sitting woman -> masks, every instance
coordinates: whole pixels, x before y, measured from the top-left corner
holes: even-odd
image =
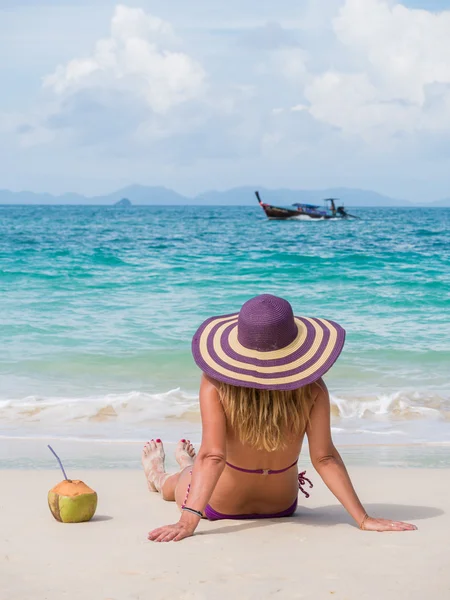
[[[330,426],[330,404],[328,392],[322,378],[338,357],[344,344],[345,332],[337,323],[323,319],[294,316],[291,306],[286,300],[270,295],[262,295],[245,302],[238,314],[209,318],[196,332],[192,345],[194,359],[203,372],[200,390],[200,404],[202,423],[202,442],[197,458],[190,441],[180,440],[175,454],[182,471],[172,476],[164,471],[164,450],[160,438],[145,445],[142,458],[149,489],[160,492],[165,500],[176,501],[182,512],[178,523],[161,527],[149,533],[149,539],[156,542],[178,541],[192,535],[203,517],[210,520],[273,518],[291,516],[297,509],[298,488],[308,497],[305,485],[313,486],[302,472],[298,476],[297,463],[306,432],[312,464],[328,487],[362,529],[374,531],[402,531],[416,529],[412,524],[369,517],[356,494],[344,464],[332,441]]]

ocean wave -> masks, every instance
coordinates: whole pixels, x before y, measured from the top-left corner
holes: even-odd
[[[150,393],[135,391],[124,393],[97,395],[82,397],[49,397],[29,396],[19,399],[8,399],[0,400],[0,421],[12,423],[16,421],[30,423],[76,422],[142,424],[157,420],[176,420],[199,421],[198,395],[176,388],[163,393]],[[422,391],[399,391],[389,394],[379,394],[351,396],[331,395],[331,413],[335,427],[345,426],[345,422],[357,420],[378,422],[383,421],[440,420],[450,420],[450,398]]]
[[[135,391],[119,394],[107,394],[103,396],[92,396],[81,398],[66,398],[62,397],[46,398],[31,396],[18,400],[9,399],[0,401],[0,419],[7,421],[18,420],[28,422],[50,422],[87,421],[100,423],[120,420],[127,423],[143,423],[155,420],[179,418],[184,417],[189,418],[190,414],[198,412],[198,397],[184,392],[179,387],[167,392],[153,394]]]
[[[331,396],[331,412],[334,417],[343,420],[347,419],[396,420],[428,419],[435,420],[450,420],[450,398],[431,393],[415,391],[409,392],[399,391],[391,394],[382,394],[371,396],[347,397]]]

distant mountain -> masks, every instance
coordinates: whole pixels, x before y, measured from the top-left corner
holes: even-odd
[[[444,199],[432,202],[426,205],[426,206],[433,207],[450,207],[450,198],[445,198],[447,199]]]
[[[93,197],[86,199],[85,203],[98,205],[109,204],[114,204],[123,198],[128,198],[133,205],[176,205],[192,203],[192,200],[172,190],[162,187],[153,187],[138,185],[131,185],[110,194],[102,196]]]
[[[56,204],[85,204],[89,203],[89,199],[84,196],[74,193],[68,193],[57,196],[45,193],[37,193],[26,191],[18,192],[14,192],[7,190],[0,190],[0,204],[14,204],[18,205],[25,204],[41,205]]]
[[[302,190],[282,189],[270,190],[262,188],[248,187],[240,187],[221,192],[212,191],[202,194],[194,199],[194,203],[225,205],[246,205],[256,202],[254,194],[255,189],[259,189],[262,200],[270,204],[277,204],[290,205],[296,202],[304,203],[321,204],[324,198],[339,198],[345,205],[354,207],[415,206],[410,202],[406,200],[387,197],[372,191],[344,188],[332,188],[321,190]]]
[[[114,205],[122,199],[127,197],[133,205],[221,205],[232,206],[257,204],[254,192],[258,188],[263,201],[272,204],[289,205],[295,202],[321,204],[324,198],[339,198],[347,207],[409,207],[420,206],[403,199],[397,199],[382,195],[372,191],[348,188],[331,188],[320,190],[267,189],[257,186],[248,186],[238,187],[223,191],[209,191],[192,198],[187,197],[164,187],[156,187],[137,185],[131,185],[109,194],[93,197],[89,197],[73,193],[68,193],[61,195],[55,195],[44,193],[24,192],[12,192],[8,190],[0,190],[0,204],[66,205]],[[450,199],[420,205],[433,207],[450,206]]]
[[[73,193],[68,193],[61,195],[55,195],[44,193],[36,193],[27,191],[19,192],[12,192],[8,190],[0,190],[0,204],[11,204],[20,205],[24,204],[41,205],[114,205],[122,199],[127,197],[133,205],[180,205],[194,202],[191,199],[181,195],[172,190],[162,187],[151,187],[136,185],[132,185],[119,190],[110,194],[101,196],[89,197]]]
[[[132,204],[129,199],[125,198],[122,198],[113,205],[119,208],[127,208],[132,207]]]

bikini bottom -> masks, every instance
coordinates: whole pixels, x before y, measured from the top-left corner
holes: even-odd
[[[298,501],[299,500],[295,499],[294,503],[288,508],[280,512],[271,514],[251,514],[229,515],[217,512],[209,505],[207,505],[204,511],[204,515],[208,520],[213,521],[228,519],[233,520],[243,520],[266,519],[280,518],[285,517],[289,517],[293,515],[297,509]]]

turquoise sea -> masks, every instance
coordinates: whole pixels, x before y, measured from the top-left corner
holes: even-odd
[[[98,440],[143,440],[155,434],[173,441],[181,433],[199,439],[197,396],[199,373],[190,355],[190,338],[200,323],[210,315],[235,312],[251,296],[266,292],[286,297],[299,315],[319,316],[336,320],[347,329],[347,341],[342,356],[326,378],[332,396],[333,428],[336,440],[346,444],[408,444],[418,442],[450,444],[450,242],[450,209],[352,209],[363,218],[357,221],[286,222],[268,221],[256,204],[251,207],[134,207],[128,210],[109,207],[0,207],[0,431],[2,438],[64,438]]]

